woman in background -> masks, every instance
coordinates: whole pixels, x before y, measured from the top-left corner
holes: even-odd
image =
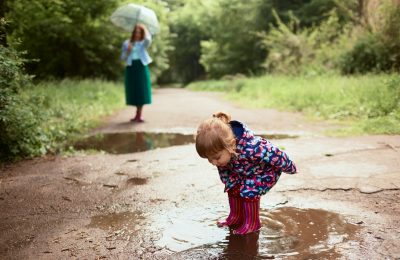
[[[143,105],[147,104],[151,104],[152,100],[151,91],[151,87],[150,72],[147,65],[153,62],[147,51],[147,49],[151,43],[151,35],[145,26],[141,24],[137,24],[132,33],[131,38],[124,41],[122,48],[121,59],[125,61],[126,65],[124,76],[125,88],[126,104],[136,106],[136,115],[129,121],[134,122],[144,122],[142,111],[143,111]]]

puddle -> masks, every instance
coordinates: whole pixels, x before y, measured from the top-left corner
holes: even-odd
[[[121,154],[138,152],[150,150],[157,148],[160,148],[194,143],[194,136],[192,135],[175,134],[167,133],[156,133],[135,132],[131,133],[118,133],[100,134],[92,136],[78,142],[73,147],[78,150],[100,150],[114,154]]]
[[[140,212],[123,212],[119,213],[114,213],[92,216],[90,224],[86,227],[93,228],[98,228],[103,230],[108,231],[114,235],[109,238],[116,239],[130,240],[130,237],[134,236],[141,227],[143,223],[144,219]]]
[[[127,184],[130,185],[143,185],[147,183],[148,181],[148,179],[144,178],[139,178],[133,177],[135,178],[131,178],[127,180]]]
[[[131,133],[118,133],[100,134],[92,136],[77,142],[72,146],[78,150],[99,150],[114,154],[121,154],[145,151],[157,148],[161,148],[179,145],[194,143],[194,135],[166,133],[156,133],[135,132]],[[269,139],[277,139],[296,138],[296,136],[281,134],[264,135],[262,137]]]
[[[206,259],[210,258],[223,259],[271,259],[280,258],[307,259],[313,258],[322,259],[335,259],[340,256],[335,250],[335,245],[346,243],[352,238],[358,227],[352,224],[346,223],[339,214],[317,209],[302,209],[290,207],[282,207],[270,211],[260,210],[260,218],[262,222],[262,229],[258,232],[242,236],[233,234],[227,229],[216,228],[216,220],[227,212],[208,212],[204,209],[191,210],[190,212],[184,212],[168,213],[167,221],[161,222],[164,227],[158,226],[157,228],[163,230],[163,237],[156,243],[178,253],[173,254],[173,259]]]
[[[282,134],[260,134],[259,136],[263,137],[264,138],[269,140],[280,139],[289,139],[296,138],[300,137],[296,135]]]

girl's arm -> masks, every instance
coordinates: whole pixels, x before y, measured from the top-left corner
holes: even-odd
[[[146,48],[148,48],[150,45],[152,41],[151,33],[148,30],[143,24],[142,26],[144,30],[144,35],[143,46]]]
[[[297,169],[295,164],[284,151],[281,150],[270,142],[268,141],[259,143],[261,144],[258,147],[254,149],[254,157],[260,162],[264,162],[269,164],[276,168],[277,168],[288,174],[293,174],[297,172]]]
[[[126,60],[129,55],[130,51],[129,44],[130,46],[129,40],[123,42],[122,47],[120,59],[122,60]]]
[[[225,185],[228,182],[229,178],[229,170],[223,167],[217,167],[219,174],[220,179]]]
[[[240,183],[240,179],[239,175],[232,173],[232,172],[229,168],[225,167],[217,167],[218,169],[220,179],[225,186],[224,191],[225,192],[233,187],[239,183]]]

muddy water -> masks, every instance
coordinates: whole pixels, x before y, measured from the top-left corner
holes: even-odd
[[[99,150],[114,154],[121,154],[138,152],[150,150],[152,149],[194,143],[195,135],[189,135],[169,133],[157,133],[135,132],[128,133],[114,133],[93,135],[74,144],[73,147],[78,150]],[[297,137],[283,134],[274,134],[272,135],[260,135],[263,137],[269,139],[276,139],[295,138]]]
[[[165,133],[156,133],[135,132],[131,133],[118,133],[102,134],[91,136],[84,140],[77,142],[73,147],[78,150],[100,150],[114,154],[124,154],[144,151],[171,146],[188,144],[194,142],[194,138],[193,135],[189,135]]]
[[[143,223],[145,219],[140,212],[123,212],[119,213],[114,213],[98,215],[92,217],[90,224],[86,227],[93,228],[98,228],[110,232],[109,240],[115,240],[117,239],[128,240],[137,233]]]
[[[127,180],[127,184],[130,185],[143,185],[147,184],[148,180],[149,179],[143,178],[139,178],[133,177],[135,178],[131,178]]]
[[[262,224],[262,229],[258,232],[242,236],[232,234],[231,230],[217,228],[215,224],[218,217],[224,215],[220,212],[206,212],[199,209],[193,209],[189,212],[180,211],[173,214],[169,213],[167,220],[159,219],[157,228],[163,230],[163,235],[157,244],[176,252],[173,257],[179,259],[196,259],[200,258],[231,259],[270,259],[281,258],[306,259],[310,258],[327,259],[335,259],[340,256],[335,250],[335,245],[349,241],[353,236],[357,227],[351,224],[346,223],[341,216],[335,213],[317,209],[303,209],[288,207],[284,207],[269,211],[261,210],[260,217]]]

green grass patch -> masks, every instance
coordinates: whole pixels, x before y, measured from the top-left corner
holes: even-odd
[[[33,88],[24,91],[23,94],[29,97],[37,96],[40,101],[39,105],[44,119],[41,125],[42,131],[44,137],[43,141],[47,143],[46,148],[47,152],[58,152],[63,149],[67,143],[72,141],[81,134],[98,125],[102,117],[108,115],[124,106],[124,92],[122,83],[110,82],[99,80],[64,80],[57,82],[44,82],[37,85]]]
[[[187,88],[195,90],[216,90],[226,92],[227,98],[245,107],[260,108],[273,108],[281,110],[299,111],[313,118],[329,120],[336,120],[340,122],[350,122],[350,126],[341,130],[335,134],[400,134],[400,75],[368,75],[348,77],[340,76],[325,76],[305,77],[273,76],[269,75],[261,77],[244,79],[201,82],[190,84]]]

